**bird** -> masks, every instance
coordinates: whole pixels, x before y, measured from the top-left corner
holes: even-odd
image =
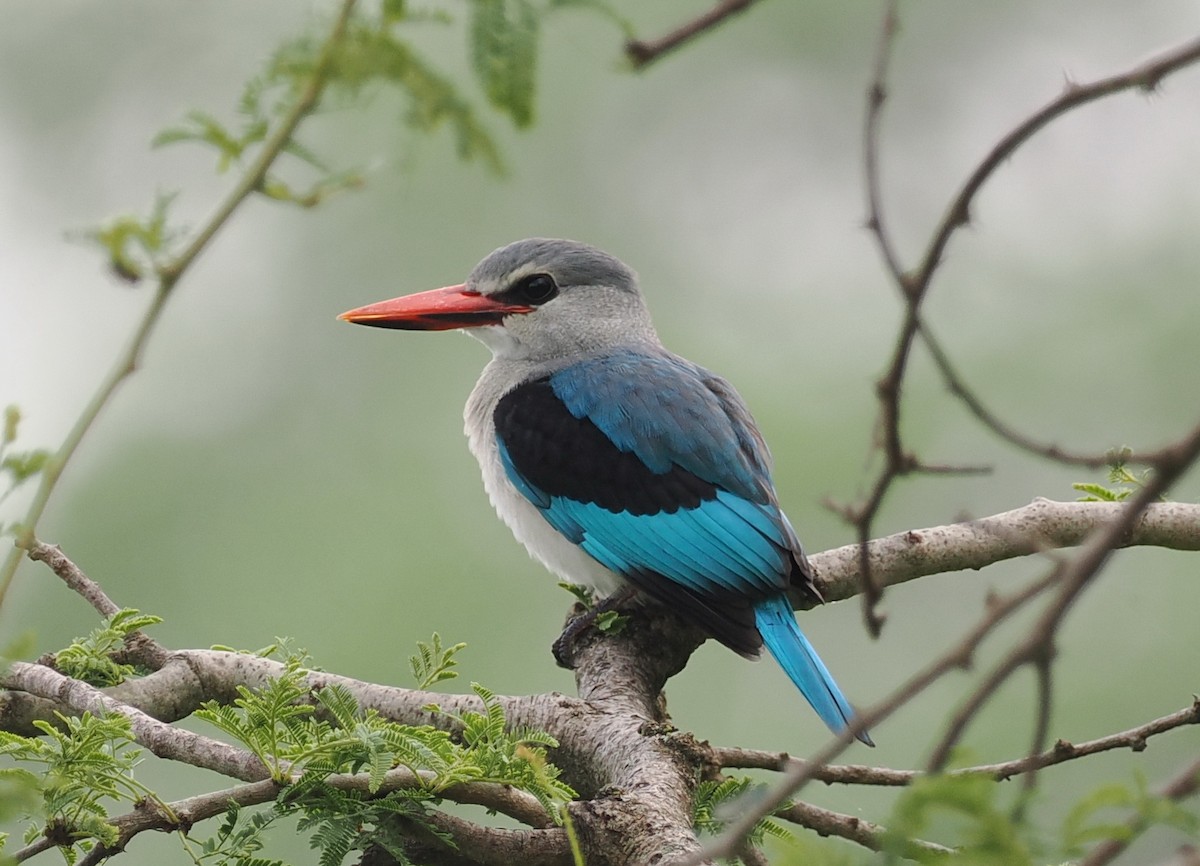
[[[772,480],[770,452],[743,399],[725,379],[667,350],[656,332],[634,271],[617,258],[581,241],[529,237],[494,250],[472,270],[464,283],[366,305],[340,314],[341,320],[374,327],[419,331],[462,330],[484,343],[492,353],[463,411],[469,448],[481,466],[484,487],[498,514],[533,557],[561,578],[613,599],[634,595],[660,603],[737,653],[755,659],[765,646],[826,725],[837,734],[851,725],[855,712],[798,624],[788,594],[790,589],[822,602],[813,569],[781,505]],[[865,730],[856,735],[865,745],[875,745]]]

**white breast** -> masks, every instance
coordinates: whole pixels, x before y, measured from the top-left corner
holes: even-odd
[[[532,556],[560,578],[568,582],[593,588],[602,595],[609,595],[625,583],[619,575],[602,565],[552,527],[543,517],[540,511],[521,494],[508,478],[500,458],[494,431],[493,413],[500,398],[530,375],[524,365],[493,360],[485,369],[469,399],[464,413],[465,429],[470,449],[480,464],[485,489],[496,512]]]

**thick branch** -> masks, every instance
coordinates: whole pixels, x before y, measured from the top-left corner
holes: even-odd
[[[924,576],[967,569],[977,570],[1000,561],[1056,548],[1078,546],[1092,533],[1120,518],[1122,503],[1092,502],[1060,502],[1039,498],[1027,506],[978,520],[899,533],[869,542],[866,548],[872,571],[886,587]],[[1149,545],[1188,551],[1200,550],[1200,504],[1167,502],[1150,504],[1131,528],[1119,539],[1117,547]],[[861,546],[854,544],[812,555],[811,559],[818,572],[824,597],[831,601],[849,598],[860,589],[858,578]]]
[[[566,832],[562,828],[527,830],[512,830],[482,826],[445,813],[433,812],[426,815],[424,820],[453,841],[453,846],[416,824],[412,829],[424,842],[408,845],[408,855],[418,862],[457,864],[495,864],[501,866],[516,864],[523,866],[566,866],[573,862]]]
[[[187,764],[209,768],[235,779],[257,782],[268,775],[268,769],[252,753],[159,721],[136,708],[120,702],[88,684],[65,676],[45,666],[13,661],[7,671],[0,675],[0,687],[23,692],[49,700],[69,713],[80,715],[86,712],[124,715],[129,721],[136,741],[157,756]]]

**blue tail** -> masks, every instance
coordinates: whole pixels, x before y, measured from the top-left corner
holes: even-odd
[[[833,732],[838,733],[844,730],[854,715],[853,711],[826,667],[800,629],[785,595],[759,602],[755,608],[756,624],[767,648],[820,717]],[[866,731],[858,733],[858,740],[869,746],[875,745]]]

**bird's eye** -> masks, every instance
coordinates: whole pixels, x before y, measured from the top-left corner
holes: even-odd
[[[543,304],[557,296],[558,288],[553,278],[549,274],[539,273],[524,277],[511,290],[512,295],[524,302],[535,306]]]

